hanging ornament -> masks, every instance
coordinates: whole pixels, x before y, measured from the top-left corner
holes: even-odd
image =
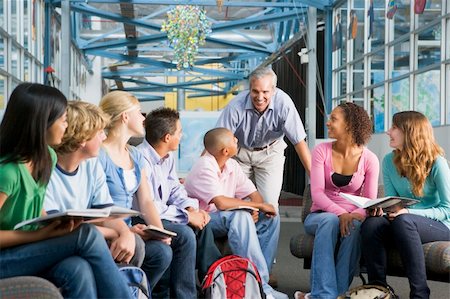
[[[416,14],[422,14],[425,8],[426,4],[426,0],[415,0],[414,10]]]
[[[216,0],[217,5],[218,9],[219,14],[220,13],[222,12],[223,0]]]
[[[356,13],[356,11],[352,9],[350,12],[350,22],[348,30],[348,39],[356,39],[358,30],[358,19]]]
[[[373,0],[370,0],[370,6],[367,14],[370,19],[369,22],[369,34],[368,39],[370,39],[371,38],[373,34],[374,16],[374,11]]]
[[[204,45],[206,37],[211,31],[211,22],[207,19],[205,11],[196,6],[187,5],[183,6],[179,5],[167,13],[168,19],[161,24],[161,31],[167,33],[167,37],[170,45],[174,50],[174,58],[177,63],[177,70],[185,69],[193,66],[196,54],[198,53],[199,45]]]
[[[390,0],[388,4],[387,10],[387,14],[386,15],[388,19],[393,19],[394,16],[398,8],[394,0]]]

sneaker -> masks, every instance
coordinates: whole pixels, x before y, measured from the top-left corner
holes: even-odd
[[[272,292],[268,294],[266,294],[266,299],[289,299],[289,297],[285,294],[276,290],[272,290]]]
[[[308,299],[312,298],[310,296],[311,293],[304,293],[300,291],[296,291],[294,294],[294,299]]]

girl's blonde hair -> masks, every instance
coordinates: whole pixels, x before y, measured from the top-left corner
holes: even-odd
[[[398,172],[409,180],[412,186],[412,191],[415,196],[423,196],[423,188],[426,180],[432,168],[433,164],[437,157],[444,154],[443,149],[436,143],[433,132],[433,129],[428,119],[422,113],[414,111],[405,111],[394,114],[393,118],[393,125],[400,129],[404,135],[403,148],[394,150],[394,158],[393,160]]]
[[[112,91],[105,95],[101,100],[99,105],[102,110],[110,116],[110,121],[106,128],[107,130],[111,130],[119,119],[122,113],[132,111],[140,106],[138,99],[130,93],[123,91]]]

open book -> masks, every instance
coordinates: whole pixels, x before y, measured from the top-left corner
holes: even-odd
[[[14,229],[18,229],[24,226],[28,225],[32,225],[43,226],[48,224],[53,221],[59,220],[64,221],[73,220],[81,220],[84,222],[99,222],[103,221],[108,218],[127,218],[132,216],[136,216],[140,215],[140,212],[133,210],[115,206],[99,209],[83,209],[79,210],[73,209],[69,209],[63,212],[58,212],[35,218],[28,220],[23,221],[15,225]]]
[[[252,213],[254,211],[259,211],[259,209],[254,207],[242,205],[238,206],[226,209],[225,211],[231,211],[242,210]]]
[[[403,197],[394,196],[382,197],[384,198],[371,199],[364,197],[343,193],[341,191],[340,196],[344,198],[360,208],[370,209],[371,208],[379,208],[388,209],[393,206],[400,205],[401,207],[405,207],[416,204],[419,200]]]
[[[144,228],[144,231],[150,238],[155,239],[162,239],[166,238],[173,237],[177,236],[177,233],[164,229],[162,229],[153,225],[149,225]]]

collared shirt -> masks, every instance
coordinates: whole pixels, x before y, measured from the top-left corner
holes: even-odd
[[[172,222],[186,224],[188,223],[188,215],[185,209],[189,207],[196,209],[198,209],[198,200],[193,198],[189,198],[183,186],[180,183],[176,170],[175,161],[171,152],[162,159],[153,147],[145,140],[136,148],[143,154],[145,162],[144,163],[150,187],[153,193],[152,196],[161,218]]]
[[[221,171],[215,157],[206,152],[202,157],[199,158],[186,178],[185,183],[185,187],[188,195],[199,199],[201,209],[211,212],[218,211],[214,204],[209,202],[216,196],[223,196],[242,199],[256,191],[256,188],[249,178],[245,175],[240,166],[234,159],[228,159],[225,164],[223,171]]]
[[[128,190],[126,187],[124,175],[124,169],[116,165],[111,159],[105,150],[101,148],[98,158],[104,170],[109,191],[115,205],[130,209],[132,208],[133,199],[135,193],[139,187],[141,179],[141,172],[144,163],[143,158],[139,151],[134,146],[128,146],[130,157],[133,162],[134,172],[138,183],[133,190]],[[130,226],[131,220],[126,218],[125,222]]]
[[[285,92],[277,87],[266,111],[262,114],[255,110],[248,90],[240,93],[225,107],[218,120],[216,127],[224,127],[230,129],[238,139],[239,145],[249,149],[266,146],[277,140],[282,139],[285,134],[290,141],[294,145],[305,139],[306,135],[303,124],[296,108],[291,98]]]

